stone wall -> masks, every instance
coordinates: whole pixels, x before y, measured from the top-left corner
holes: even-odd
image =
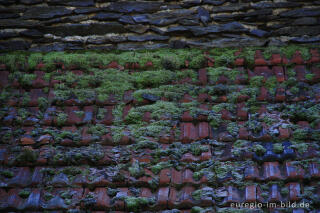
[[[176,1],[170,0],[158,1],[154,0],[144,1],[88,0],[0,0],[0,50],[60,51],[65,50],[96,49],[119,49],[123,50],[140,49],[151,49],[165,47],[179,48],[188,47],[247,46],[282,45],[288,43],[310,43],[317,44],[320,40],[320,1],[280,0],[268,1],[250,0],[184,0]]]

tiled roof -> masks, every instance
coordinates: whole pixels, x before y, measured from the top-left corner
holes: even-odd
[[[1,107],[0,182],[0,211],[35,212],[43,211],[84,212],[88,211],[188,213],[201,212],[262,212],[262,209],[251,210],[247,208],[237,209],[231,208],[235,203],[302,202],[310,204],[309,208],[262,208],[267,212],[320,212],[320,155],[320,52],[316,47],[292,52],[292,57],[288,58],[280,52],[266,57],[267,50],[255,50],[249,57],[234,49],[231,56],[223,59],[217,50],[200,52],[198,63],[190,58],[181,62],[169,57],[158,60],[156,51],[150,61],[145,59],[149,53],[142,53],[135,61],[129,57],[120,62],[118,58],[102,66],[93,63],[96,57],[104,55],[93,55],[90,62],[83,60],[76,65],[77,57],[81,58],[83,53],[76,55],[65,53],[64,63],[54,58],[54,63],[49,66],[43,55],[31,54],[25,59],[3,56],[0,74]],[[31,57],[38,58],[35,65],[31,66]],[[75,57],[68,65],[68,57]],[[181,58],[183,53],[175,53]]]

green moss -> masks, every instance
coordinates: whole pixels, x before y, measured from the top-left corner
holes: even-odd
[[[171,167],[172,165],[168,162],[160,162],[155,165],[151,167],[151,171],[155,174],[158,174],[162,169]]]
[[[269,60],[271,58],[272,54],[280,54],[281,52],[278,46],[269,46],[263,49],[263,55],[266,60]]]
[[[149,187],[153,190],[154,190],[154,191],[158,189],[159,185],[159,177],[156,176],[154,177],[150,180],[148,182]]]
[[[308,81],[310,81],[314,78],[315,74],[306,74],[305,77]]]
[[[225,67],[218,67],[216,68],[210,67],[206,70],[208,70],[209,79],[213,82],[217,82],[220,76],[224,75],[226,77],[232,80],[236,80],[236,78],[240,73],[240,71],[233,69],[232,69]]]
[[[171,101],[177,101],[181,99],[186,93],[189,93],[190,95],[190,91],[194,91],[195,90],[195,86],[194,85],[184,84],[179,84],[175,85],[164,85],[160,86],[157,88],[147,89],[137,90],[133,93],[133,97],[138,101],[143,101],[143,99],[142,95],[144,94],[148,94],[156,96],[160,98],[160,97],[164,97]]]
[[[161,61],[162,65],[165,69],[172,70],[177,70],[181,68],[184,64],[184,61],[180,60],[179,59],[177,55],[171,56],[173,55],[167,55],[169,56],[164,56]]]
[[[180,80],[186,78],[191,78],[192,82],[195,82],[193,83],[197,82],[198,78],[197,80],[198,76],[197,73],[193,70],[189,69],[185,69],[187,70],[177,71],[175,74],[176,76],[175,80]]]
[[[107,100],[108,99],[110,95],[115,95],[115,97],[119,100],[121,100],[125,91],[129,90],[134,89],[133,82],[134,84],[134,78],[125,71],[121,71],[112,69],[109,69],[105,71],[99,70],[92,70],[94,71],[94,75],[96,79],[99,79],[99,84],[101,85],[95,89],[96,91],[98,100],[103,101]]]
[[[116,105],[114,109],[112,110],[112,114],[114,118],[113,123],[116,125],[121,125],[123,122],[122,116],[123,117],[124,104],[118,104],[120,105]]]
[[[120,126],[115,127],[111,128],[112,137],[114,142],[118,143],[121,139],[124,135],[125,137],[124,131],[124,127]]]
[[[236,156],[240,156],[242,152],[247,151],[249,146],[250,142],[245,140],[237,140],[233,145],[232,150],[232,154]]]
[[[73,113],[75,113],[77,117],[82,118],[84,116],[85,112],[83,111],[76,111]]]
[[[153,204],[155,201],[151,198],[139,197],[135,197],[127,196],[129,197],[125,197],[124,200],[126,204],[127,209],[130,211],[137,212],[141,212],[142,209],[150,204]]]
[[[41,111],[45,111],[47,109],[48,105],[48,100],[46,98],[42,97],[38,98],[38,105]]]
[[[156,103],[139,107],[133,108],[130,110],[126,119],[129,122],[136,123],[140,123],[143,113],[147,112],[151,112],[151,118],[157,120],[158,120],[163,116],[177,118],[181,115],[182,111],[181,109],[176,103],[164,101],[157,101]]]
[[[267,124],[269,126],[270,126],[275,123],[277,122],[277,120],[273,118],[268,115],[267,115],[263,117],[263,122]]]
[[[57,125],[59,126],[63,126],[67,120],[68,119],[68,115],[66,113],[60,112],[59,114],[58,112],[57,119]]]
[[[215,65],[216,67],[230,65],[234,62],[236,58],[235,53],[238,50],[234,48],[214,48],[210,50],[210,55],[211,57],[211,54],[215,61]]]
[[[248,130],[252,131],[253,133],[257,134],[261,132],[263,128],[261,122],[257,120],[251,119],[253,120],[251,120],[246,123]]]
[[[30,190],[22,190],[19,192],[19,196],[24,199],[28,198],[31,193]]]
[[[47,201],[51,200],[54,196],[50,193],[46,192],[44,195],[44,200]]]
[[[14,174],[12,171],[6,170],[5,171],[1,171],[1,175],[2,175],[7,178],[11,178],[15,175]]]
[[[219,113],[221,110],[226,109],[229,111],[234,111],[235,109],[235,105],[233,104],[225,103],[221,103],[219,104],[213,105],[212,109],[215,113]]]
[[[271,76],[273,77],[270,77],[266,80],[265,85],[267,89],[268,89],[270,94],[275,95],[277,86],[278,84],[277,80],[275,76]]]
[[[189,65],[190,68],[194,69],[198,69],[204,67],[205,63],[205,59],[203,55],[201,54],[202,55],[198,54],[200,55],[196,55],[191,58]]]
[[[203,177],[204,173],[204,171],[198,171],[193,173],[193,178],[197,181],[198,181]]]
[[[27,119],[30,115],[30,112],[28,111],[24,108],[19,108],[18,113],[18,118],[16,118],[20,121],[23,121]]]
[[[91,51],[57,52],[52,52],[44,54],[40,53],[16,52],[7,53],[0,56],[0,63],[6,64],[10,71],[23,70],[33,70],[39,62],[43,62],[45,69],[51,71],[57,68],[58,64],[63,64],[67,68],[75,67],[86,71],[93,67],[105,66],[114,60],[123,66],[127,63],[139,63],[142,67],[148,62],[152,62],[154,69],[162,69],[177,70],[185,67],[185,61],[189,61],[189,67],[193,69],[198,69],[204,66],[205,58],[203,54],[203,50],[197,49],[181,49],[177,50],[169,49],[158,49],[156,50],[124,51],[117,50],[108,52]],[[249,67],[254,64],[254,57],[255,51],[259,49],[262,50],[265,58],[269,59],[273,53],[278,53],[280,52],[290,58],[292,57],[296,50],[300,51],[304,59],[307,60],[310,58],[310,54],[309,47],[300,45],[290,45],[282,47],[269,47],[265,48],[257,47],[247,47],[243,48],[239,56],[235,56],[236,48],[214,48],[209,50],[209,57],[214,58],[216,67],[233,65],[236,58],[245,58],[246,62]]]
[[[28,69],[30,70],[34,70],[38,64],[42,61],[43,56],[42,53],[34,53],[30,55],[29,56],[27,60],[28,64]]]
[[[301,54],[303,59],[305,60],[309,60],[311,56],[309,49],[307,46],[297,45],[287,45],[285,46],[280,48],[281,53],[287,57],[289,59],[291,59],[296,51],[300,51]]]
[[[5,64],[9,70],[13,72],[16,71],[23,69],[25,69],[26,61],[26,53],[20,52],[11,52],[13,53],[3,54],[5,55],[0,55],[0,63]]]
[[[140,141],[136,144],[133,145],[135,151],[136,150],[147,149],[145,148],[153,150],[158,148],[159,144],[156,142],[145,140],[144,141]]]
[[[222,122],[221,115],[221,114],[210,113],[208,117],[208,118],[210,125],[211,126],[215,128],[218,128]]]
[[[309,133],[310,133],[309,129],[296,129],[293,133],[293,138],[296,140],[305,140],[309,139]]]
[[[263,155],[265,155],[263,154],[267,151],[266,150],[262,145],[256,144],[252,147],[252,151],[256,153],[256,154],[260,156]]]
[[[239,127],[236,122],[231,122],[230,123],[229,122],[227,126],[227,130],[231,135],[235,136],[238,135]]]
[[[97,111],[96,119],[97,118],[99,120],[103,120],[107,112],[107,109],[103,108],[99,108]]]
[[[19,83],[24,87],[27,87],[32,85],[32,81],[36,79],[36,75],[34,74],[28,74],[26,73],[20,76],[22,77],[19,79]]]
[[[19,154],[16,159],[16,161],[21,163],[22,162],[35,162],[38,158],[38,152],[35,151],[31,149],[27,148],[26,148],[22,150]]]
[[[80,168],[76,167],[67,167],[63,168],[62,172],[67,175],[70,176],[74,176],[82,173],[82,170]]]
[[[281,154],[283,151],[284,150],[282,144],[273,144],[273,151],[278,154]]]
[[[305,143],[298,141],[290,141],[292,142],[292,146],[291,147],[295,149],[301,154],[305,153],[308,149],[309,145],[306,143]]]
[[[286,187],[282,187],[280,192],[282,196],[287,196],[289,193],[289,189]]]
[[[250,81],[250,86],[253,87],[259,87],[263,86],[264,81],[264,77],[262,76],[255,76],[251,78]]]
[[[140,166],[139,162],[135,161],[137,162],[134,162],[128,170],[129,170],[130,175],[136,178],[138,178],[144,175],[144,171],[142,167]]]

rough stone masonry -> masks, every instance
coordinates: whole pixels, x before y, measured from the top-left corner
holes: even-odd
[[[183,0],[177,1],[171,0],[127,1],[105,0],[0,0],[0,50],[57,51],[91,49],[105,50],[118,49],[122,50],[151,49],[166,47],[178,48],[191,47],[255,46],[276,45],[283,45],[289,43],[308,43],[319,44],[320,38],[320,1],[304,0],[276,0],[272,1],[246,0]]]

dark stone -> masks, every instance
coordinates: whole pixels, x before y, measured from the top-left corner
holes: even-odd
[[[170,48],[176,49],[180,49],[185,48],[187,47],[187,43],[185,41],[177,40],[172,40],[174,41],[170,41]]]
[[[121,16],[118,21],[125,24],[135,24],[135,23],[131,16],[127,15],[123,15],[125,16]]]
[[[43,35],[44,34],[39,31],[34,29],[29,29],[31,30],[27,30],[20,32],[20,35],[28,37],[37,38],[41,38]]]
[[[92,36],[92,37],[90,36],[87,40],[86,42],[89,44],[102,44],[106,42],[107,41],[106,37],[102,36]]]
[[[290,39],[290,41],[297,43],[311,43],[320,42],[320,38],[319,36],[313,37],[303,36],[305,37],[298,37]]]
[[[203,40],[195,41],[187,41],[187,44],[191,46],[198,47],[206,48],[211,47],[237,47],[256,46],[264,46],[266,42],[267,41],[252,38],[246,37],[242,38],[225,38],[212,40],[202,41]]]
[[[88,20],[89,18],[88,16],[84,15],[74,15],[76,16],[71,16],[63,17],[61,20],[61,22],[71,22],[78,23],[82,21]]]
[[[220,37],[233,38],[237,38],[241,39],[246,38],[242,35],[236,34],[225,33],[220,34],[223,35]],[[210,37],[214,38],[216,37],[212,37],[212,36],[211,34]],[[213,35],[213,36],[217,36],[215,35]]]
[[[88,44],[87,49],[102,50],[109,50],[107,51],[115,49],[115,46],[112,44],[105,44],[103,45],[98,45],[100,46],[96,45],[89,45]]]
[[[12,38],[15,37],[19,36],[19,33],[14,31],[4,31],[0,32],[0,39]]]
[[[304,36],[302,35],[316,36],[320,34],[320,27],[318,26],[305,26],[297,27],[299,26],[296,26],[292,27],[285,27],[274,31],[273,34],[276,35],[280,35],[297,36]]]
[[[299,7],[303,4],[300,3],[290,2],[277,2],[273,3],[269,2],[260,2],[258,3],[252,4],[251,7],[255,9],[259,9],[276,8],[286,8],[295,7]]]
[[[263,30],[255,29],[253,30],[252,31],[251,29],[250,34],[258,37],[264,37],[268,35],[269,33]]]
[[[167,31],[162,30],[156,27],[150,27],[150,30],[158,34],[163,35],[167,33]]]
[[[77,44],[69,43],[53,43],[51,44],[39,45],[31,48],[28,50],[35,52],[47,52],[56,51],[73,50],[79,50],[83,49],[82,47]]]
[[[148,26],[141,24],[137,24],[139,25],[131,25],[125,26],[125,28],[132,32],[138,33],[141,34],[146,32],[149,28]]]
[[[190,31],[188,27],[180,26],[173,26],[175,27],[170,27],[167,29],[167,33],[183,33],[188,32]]]
[[[1,19],[2,19],[17,18],[21,16],[17,13],[1,13],[0,18]]]
[[[137,14],[139,15],[134,15],[132,16],[133,20],[137,23],[148,23],[149,21],[149,14]]]
[[[156,102],[156,101],[160,100],[160,97],[156,96],[157,95],[147,94],[142,94],[142,97],[147,100],[152,102]]]
[[[16,3],[16,0],[0,0],[0,5],[11,5]]]
[[[193,35],[198,36],[205,35],[211,33],[216,33],[220,32],[220,27],[217,25],[209,25],[211,26],[204,27],[198,26],[194,26],[194,27],[192,26],[187,28],[193,33]]]
[[[91,18],[93,19],[100,20],[100,21],[103,20],[115,20],[121,17],[121,14],[117,13],[99,13],[97,14]]]
[[[227,12],[242,11],[247,10],[249,8],[249,4],[245,3],[239,3],[235,4],[231,4],[227,6],[215,7],[212,8],[212,12],[216,13],[223,12]]]
[[[0,14],[5,13],[22,13],[28,9],[24,6],[16,6],[14,7],[9,7],[11,8],[7,7],[3,7],[1,8],[0,6]]]
[[[25,4],[31,5],[32,4],[38,4],[43,2],[43,0],[20,0],[20,3]]]
[[[312,17],[301,17],[303,18],[299,18],[295,20],[292,24],[295,25],[313,25],[318,24],[318,22],[316,18]]]
[[[189,19],[181,19],[177,22],[181,25],[188,26],[194,26],[199,25],[199,20],[196,18],[191,18]]]
[[[268,46],[282,46],[287,45],[285,43],[278,39],[272,38],[271,37],[268,43]]]
[[[258,16],[268,15],[272,15],[273,11],[272,9],[260,9],[262,10],[257,10],[250,12],[242,14],[244,18],[245,17]]]
[[[165,43],[148,44],[132,43],[121,43],[117,45],[117,49],[122,50],[137,50],[150,49],[167,48],[169,47],[169,45]]]
[[[273,16],[272,13],[272,9],[260,9],[262,10],[258,10],[250,12],[237,14],[220,15],[213,17],[213,20],[217,21],[226,22],[237,20],[242,20],[255,22],[260,21],[266,22],[264,21],[268,20],[272,20],[280,18],[277,16]]]
[[[0,42],[0,49],[1,51],[5,50],[7,51],[22,50],[28,50],[26,49],[30,48],[31,44],[30,42],[19,40],[9,40],[11,41],[6,41]]]
[[[39,209],[40,205],[40,191],[41,190],[37,189],[29,195],[24,205],[24,208],[29,209]]]
[[[99,8],[89,7],[87,8],[78,8],[73,11],[77,14],[83,14],[97,12],[101,10]]]
[[[222,15],[214,16],[213,19],[214,21],[223,22],[227,22],[240,19],[242,17],[244,17],[240,14],[231,15],[233,14],[229,15]]]
[[[72,10],[70,10],[64,7],[58,6],[54,7],[32,7],[25,12],[23,16],[24,19],[37,19],[42,20],[49,19],[66,15],[70,15],[72,12]]]
[[[96,5],[94,4],[94,0],[49,0],[48,3],[53,5],[62,5],[67,6],[84,7],[88,7]]]
[[[211,21],[210,15],[208,11],[202,7],[199,7],[198,10],[198,14],[197,16],[205,26]]]
[[[48,201],[47,204],[42,204],[42,207],[46,209],[67,209],[68,207],[64,202],[64,200],[58,196],[55,196],[55,197]]]
[[[232,23],[228,23],[221,26],[220,29],[221,32],[245,32],[249,30],[247,29],[241,24],[237,22],[230,22]]]
[[[168,40],[169,38],[169,36],[153,35],[142,35],[140,36],[128,36],[128,40],[131,41],[153,41]]]
[[[319,8],[313,9],[315,8],[303,8],[301,9],[291,10],[280,13],[279,16],[284,17],[300,17],[315,16],[319,16],[320,14],[320,10]]]
[[[142,13],[150,13],[155,12],[159,10],[162,3],[160,2],[112,2],[107,8],[107,10],[116,12],[125,13],[131,13],[135,12]]]
[[[225,0],[203,0],[203,3],[206,4],[217,6],[219,6],[225,3],[227,1]]]
[[[14,27],[21,28],[32,28],[40,26],[40,22],[36,21],[23,20],[19,19],[0,19],[0,27],[5,28],[16,28]]]
[[[98,44],[102,44],[108,42],[114,42],[116,43],[125,41],[128,39],[124,36],[94,36],[96,35],[88,37],[87,42],[87,43]]]
[[[292,146],[291,142],[285,142],[281,145],[283,145],[284,149],[282,156],[285,159],[293,159],[297,156],[296,155],[294,151],[291,147]]]
[[[172,24],[176,22],[179,18],[170,13],[162,13],[158,14],[154,14],[149,16],[150,20],[149,21],[150,24],[160,26],[164,26]]]
[[[187,8],[188,8],[200,5],[201,4],[201,0],[188,0],[190,1],[185,1],[182,3],[182,7]]]
[[[198,18],[193,15],[194,13],[194,11],[183,9],[185,10],[177,10],[173,12],[162,12],[154,14],[149,15],[149,23],[155,25],[160,26],[164,26],[172,24],[177,22],[178,20],[189,19],[193,17],[196,18]]]
[[[60,36],[66,36],[77,35],[82,36],[91,35],[93,34],[100,35],[112,32],[115,33],[122,33],[126,32],[126,31],[123,25],[119,23],[115,22],[109,22],[107,23],[102,23],[82,24],[71,24],[65,25],[55,26],[44,28],[43,32],[48,33],[49,33]]]

